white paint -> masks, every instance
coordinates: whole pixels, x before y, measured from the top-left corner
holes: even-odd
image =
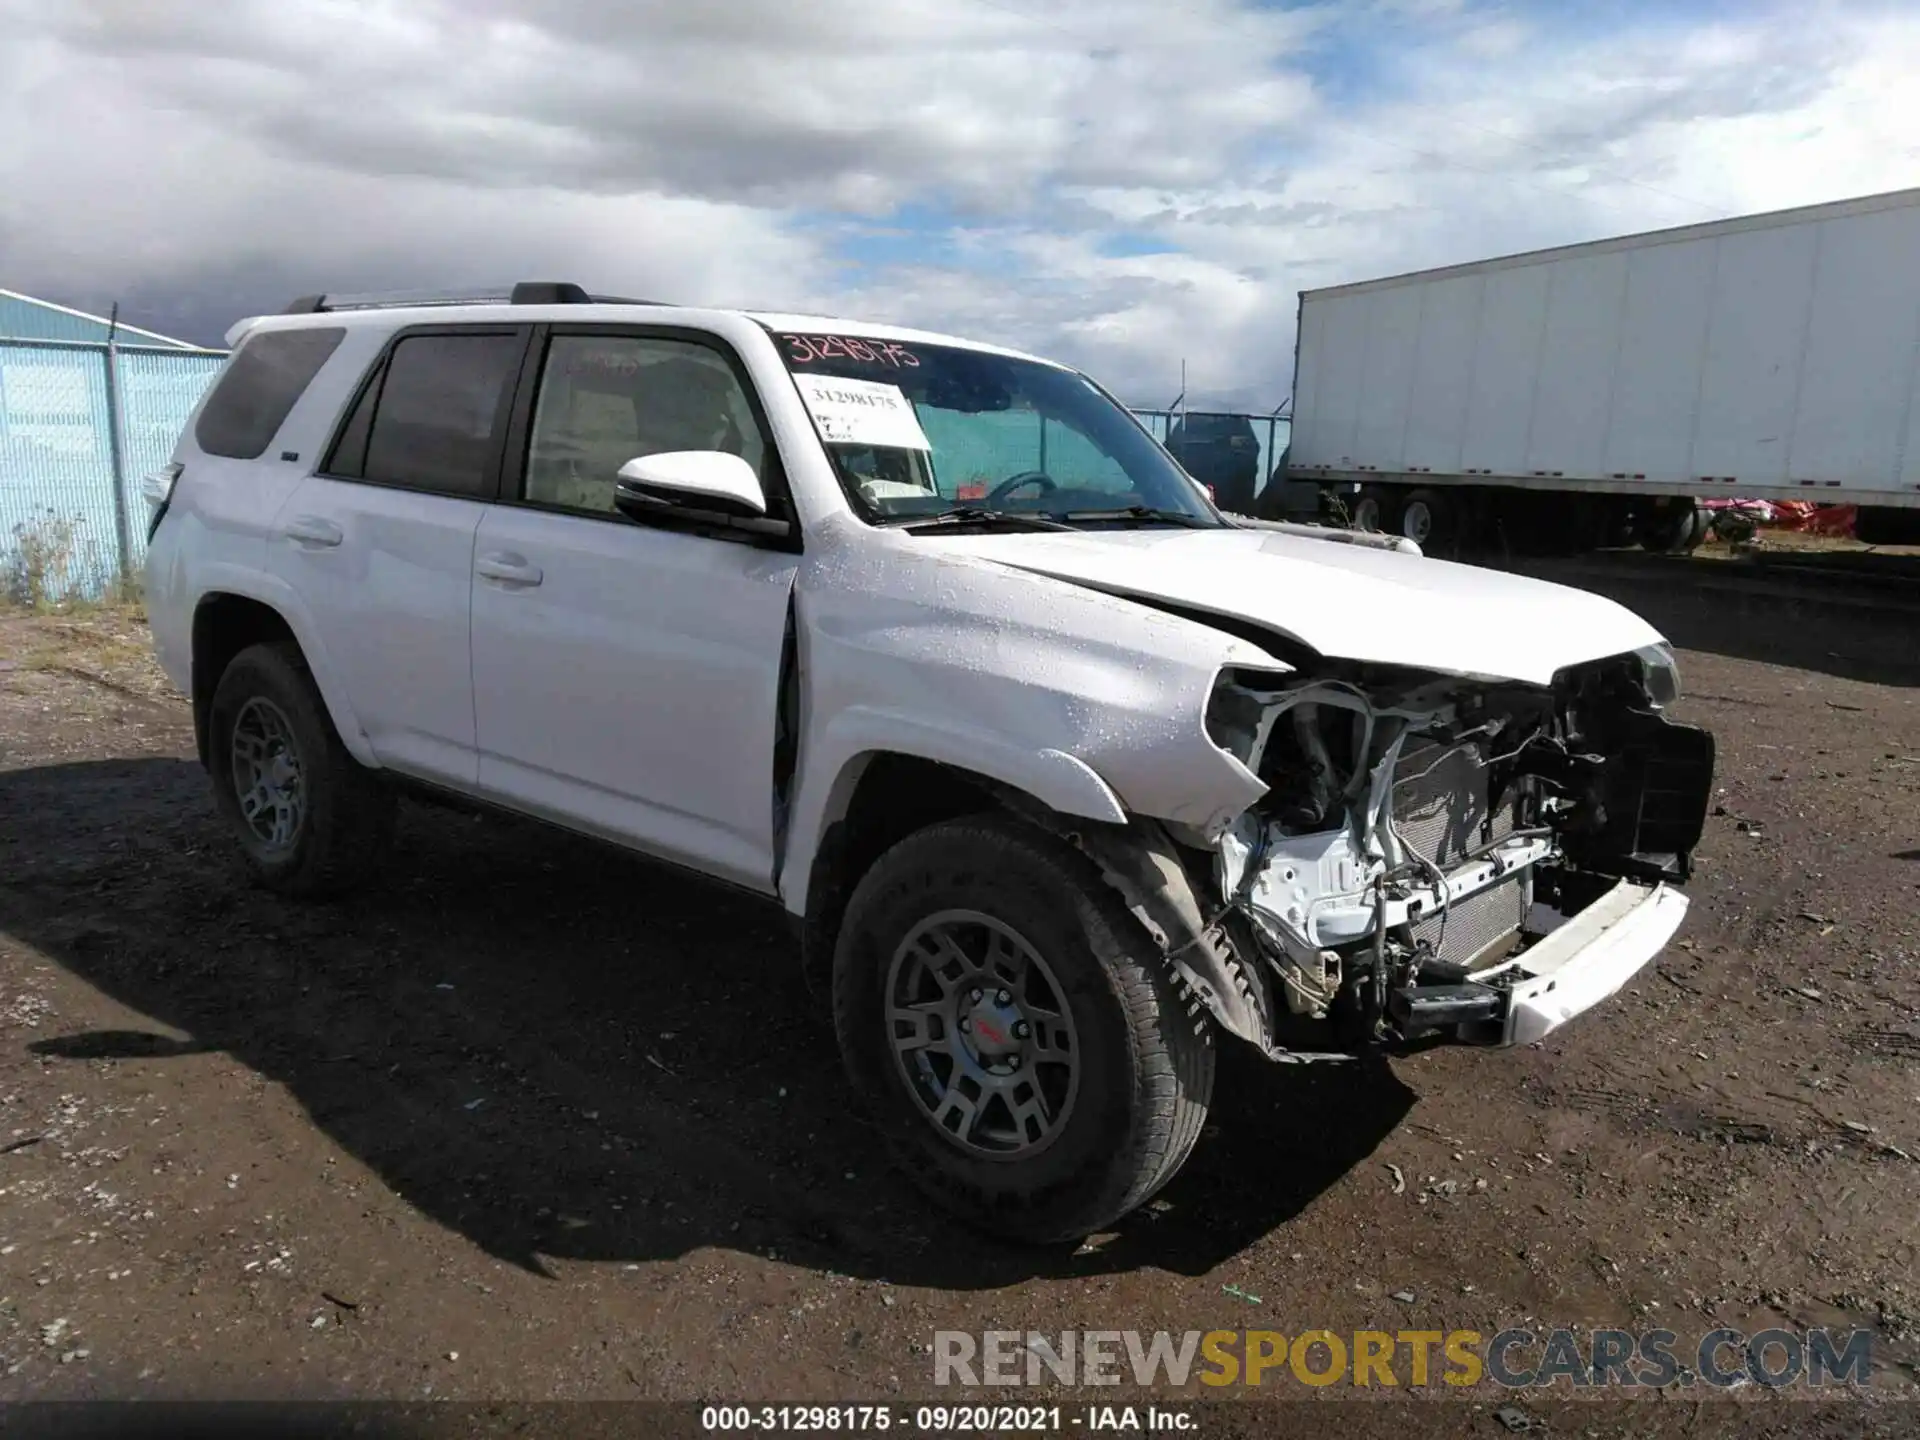
[[[933,449],[911,404],[897,384],[803,373],[793,377],[824,442],[926,451]]]
[[[1622,880],[1606,895],[1557,928],[1523,954],[1521,968],[1529,978],[1518,981],[1512,990],[1505,1035],[1506,1045],[1526,1044],[1541,1038],[1610,997],[1659,954],[1683,922],[1689,903],[1685,894],[1665,885],[1649,886]]]
[[[617,473],[618,479],[665,494],[697,509],[703,499],[764,515],[766,507],[764,491],[752,466],[742,457],[722,451],[675,451],[661,452],[627,461]]]
[[[1226,664],[1286,671],[1261,649],[1201,624],[1152,612],[1098,592],[1017,570],[896,530],[875,530],[849,517],[811,533],[796,592],[807,693],[801,767],[779,890],[790,910],[803,911],[810,868],[823,830],[843,812],[868,759],[890,750],[961,766],[1030,794],[1065,814],[1105,820],[1130,812],[1206,827],[1223,825],[1264,793],[1265,786],[1206,736],[1201,721],[1215,677]]]
[[[1497,483],[1502,477],[1552,489],[1558,481],[1600,484],[1615,490],[1920,504],[1920,368],[1913,361],[1920,300],[1920,188],[1303,293],[1290,464],[1347,478]]]
[[[476,570],[461,593],[470,596],[472,680],[469,698],[477,729],[478,788],[486,797],[761,891],[771,890],[774,866],[771,789],[779,657],[798,556],[600,517],[491,505],[475,537]],[[494,557],[540,573],[538,584],[488,578],[481,567]]]
[[[948,554],[966,554],[1108,590],[1254,622],[1290,636],[1329,656],[1543,684],[1564,666],[1659,643],[1659,633],[1624,607],[1595,594],[1528,578],[1389,550],[1333,543],[1286,533],[1235,529],[1218,531],[1154,530],[922,537],[919,543]]]
[[[378,763],[441,783],[471,787],[476,777],[472,667],[468,639],[475,532],[488,508],[479,502],[313,476],[301,478],[276,516],[265,540],[264,569],[302,599],[316,630],[325,636],[333,667],[332,684],[352,710]]]

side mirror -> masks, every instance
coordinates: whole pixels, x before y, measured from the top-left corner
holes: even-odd
[[[760,518],[766,516],[766,500],[759,478],[743,457],[720,451],[674,451],[633,458],[618,470],[614,501],[621,513],[643,523],[675,510],[699,511],[738,518]]]

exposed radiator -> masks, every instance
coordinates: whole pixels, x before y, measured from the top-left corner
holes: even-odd
[[[1515,827],[1514,805],[1510,803],[1497,812],[1491,810],[1484,748],[1476,741],[1454,746],[1414,739],[1404,748],[1396,773],[1394,812],[1396,827],[1404,842],[1443,871],[1453,869],[1474,851],[1511,833]],[[1437,911],[1414,925],[1414,939],[1429,942],[1439,959],[1464,966],[1518,932],[1533,901],[1531,867],[1452,906],[1444,918]]]

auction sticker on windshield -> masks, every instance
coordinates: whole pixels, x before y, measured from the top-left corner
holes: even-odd
[[[811,374],[797,374],[794,379],[824,441],[831,443],[929,451],[933,448],[921,426],[912,404],[897,385],[872,381]]]

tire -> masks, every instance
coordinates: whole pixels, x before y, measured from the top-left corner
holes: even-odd
[[[217,808],[237,838],[252,876],[265,888],[294,898],[319,898],[345,893],[371,876],[389,851],[396,806],[393,794],[354,760],[341,742],[298,647],[289,641],[251,646],[235,657],[219,680],[209,708],[209,765]],[[243,798],[269,794],[280,800],[250,817]],[[258,785],[241,789],[250,766]]]
[[[1641,522],[1639,539],[1644,549],[1654,553],[1679,554],[1689,552],[1704,536],[1703,512],[1688,498],[1682,498],[1667,506],[1653,510]]]
[[[1351,528],[1356,530],[1377,533],[1384,531],[1391,508],[1391,496],[1379,487],[1365,486],[1354,500],[1351,513]]]
[[[1680,553],[1691,553],[1703,543],[1712,532],[1714,513],[1695,505],[1685,535],[1681,538],[1679,547]]]
[[[834,959],[833,996],[837,1037],[848,1076],[902,1169],[931,1200],[966,1224],[1001,1237],[1039,1245],[1079,1240],[1144,1203],[1178,1171],[1196,1143],[1207,1112],[1216,1064],[1209,1021],[1188,1012],[1159,950],[1086,858],[1063,842],[1006,816],[949,821],[918,832],[886,852],[859,882],[847,906]],[[990,980],[976,987],[938,942],[954,940],[961,960],[977,964],[997,937],[1003,962],[1026,974],[1001,1005]],[[985,1039],[1020,1035],[1020,1016],[1034,1020],[1017,1058],[1026,1084],[989,1072]],[[890,1019],[891,1005],[916,997],[933,1011],[910,1026]],[[943,981],[917,955],[943,954],[954,975]],[[924,1037],[919,1047],[894,1045],[901,1029]],[[1065,1045],[1049,1011],[1071,1022]],[[1029,1111],[1023,1128],[1013,1114],[1016,1100]],[[981,1074],[1010,1089],[983,1089]],[[1036,1115],[1036,1094],[1050,1102]]]
[[[1436,489],[1422,487],[1407,493],[1396,507],[1391,528],[1394,533],[1413,540],[1420,546],[1423,554],[1441,556],[1452,554],[1458,546],[1459,508],[1451,497]]]

